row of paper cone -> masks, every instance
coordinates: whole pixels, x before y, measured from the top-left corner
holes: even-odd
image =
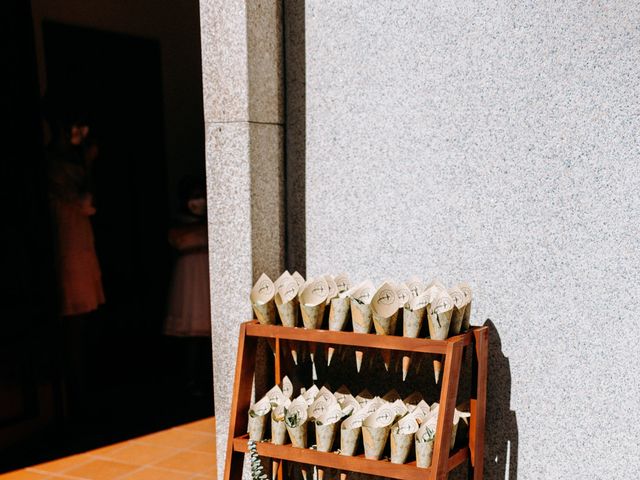
[[[250,297],[255,314],[261,324],[276,325],[276,311],[283,326],[297,327],[300,312],[304,329],[323,329],[325,316],[328,329],[332,331],[342,331],[350,323],[355,333],[370,333],[373,329],[377,335],[397,335],[398,319],[402,321],[402,337],[419,338],[425,319],[428,327],[428,336],[435,340],[444,340],[469,328],[471,310],[472,294],[470,287],[464,282],[450,289],[437,280],[426,283],[415,277],[401,283],[386,281],[377,288],[369,280],[352,287],[348,275],[324,275],[306,280],[297,272],[290,274],[287,270],[274,282],[264,273],[252,288]],[[403,358],[403,380],[407,375],[411,359],[408,355]],[[356,369],[360,371],[364,352],[356,350]],[[441,362],[437,359],[434,363],[434,373],[437,383],[440,376]],[[331,363],[335,347],[329,347],[327,362]],[[292,349],[292,356],[297,364],[297,352]],[[386,368],[388,369],[387,355],[383,352]],[[328,315],[324,315],[328,306]]]
[[[365,458],[379,460],[383,456],[389,441],[391,463],[405,463],[413,452],[420,468],[430,466],[439,410],[438,403],[429,405],[417,391],[403,400],[395,390],[390,391],[382,397],[373,396],[366,390],[354,397],[344,385],[334,393],[326,386],[319,389],[315,385],[307,389],[302,389],[300,395],[293,399],[289,380],[285,377],[282,387],[276,386],[250,408],[248,427],[250,440],[261,441],[265,439],[268,419],[271,420],[271,443],[284,446],[288,437],[295,448],[308,448],[309,426],[315,429],[315,447],[318,451],[332,452],[338,437],[340,444],[339,451],[341,455],[352,456],[357,454],[362,442]],[[451,449],[454,445],[459,419],[465,420],[470,415],[456,410],[452,430]]]

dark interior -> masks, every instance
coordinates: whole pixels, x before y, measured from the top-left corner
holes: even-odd
[[[106,303],[69,327],[58,314],[56,264],[47,186],[46,141],[32,17],[29,2],[11,0],[5,5],[1,30],[5,70],[0,100],[7,124],[3,131],[5,151],[1,164],[2,257],[0,361],[0,472],[104,445],[193,420],[213,415],[210,339],[202,337],[198,366],[202,389],[195,394],[185,387],[185,340],[162,335],[168,290],[175,255],[166,239],[172,222],[171,195],[165,148],[166,132],[164,118],[174,112],[164,109],[161,45],[157,40],[49,21],[42,23],[47,93],[86,113],[99,153],[93,176],[93,189],[97,213],[92,219],[97,255],[101,266]],[[73,390],[82,401],[69,402],[69,390]],[[70,373],[68,366],[70,356],[78,370]]]

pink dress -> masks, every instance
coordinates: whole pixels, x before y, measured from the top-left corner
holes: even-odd
[[[97,309],[105,300],[101,277],[101,272],[94,244],[94,237],[90,218],[95,212],[90,194],[77,195],[72,182],[82,173],[79,166],[62,163],[57,165],[53,175],[52,207],[57,237],[59,283],[60,283],[60,299],[61,315],[66,316],[87,313]]]
[[[175,336],[210,336],[211,326],[210,313],[209,270],[207,246],[206,225],[196,225],[173,229],[170,235],[170,241],[180,252],[174,271],[169,298],[168,311],[164,330],[165,334]]]

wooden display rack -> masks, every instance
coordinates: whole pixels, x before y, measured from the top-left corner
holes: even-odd
[[[485,421],[488,344],[488,327],[472,327],[469,331],[442,341],[370,334],[261,325],[254,320],[241,324],[235,379],[231,411],[224,480],[238,480],[242,478],[243,458],[248,449],[247,418],[250,405],[255,365],[256,344],[259,338],[268,338],[275,344],[275,382],[280,383],[281,340],[336,345],[342,345],[407,352],[440,354],[445,356],[440,399],[440,407],[431,468],[417,468],[415,461],[404,464],[393,464],[385,460],[368,460],[363,455],[345,456],[308,449],[295,448],[290,445],[279,446],[266,442],[257,442],[257,451],[260,456],[317,466],[337,469],[344,473],[355,472],[406,480],[445,480],[449,472],[469,459],[469,478],[479,480],[483,478],[484,431]],[[453,451],[449,449],[464,348],[473,344],[471,397],[469,401],[470,419],[468,445]]]

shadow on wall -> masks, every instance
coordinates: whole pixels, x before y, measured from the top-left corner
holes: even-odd
[[[512,410],[510,405],[511,391],[511,373],[509,359],[503,355],[500,337],[494,322],[489,319],[483,324],[489,328],[489,360],[486,423],[485,430],[485,473],[484,477],[488,480],[515,480],[517,476],[518,446],[518,430],[516,412]]]
[[[285,102],[285,138],[286,238],[286,267],[290,272],[297,271],[306,277],[306,245],[305,168],[306,146],[306,73],[305,28],[305,2],[294,0],[284,0],[284,7]]]

